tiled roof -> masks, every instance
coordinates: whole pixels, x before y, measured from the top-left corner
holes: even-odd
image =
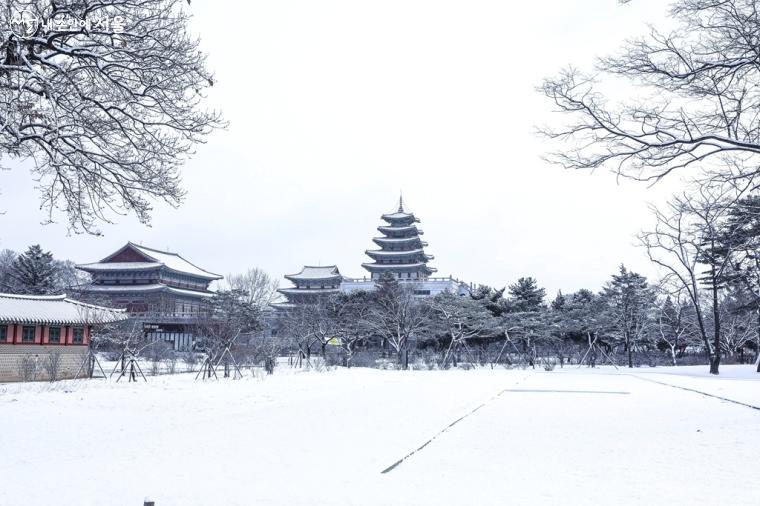
[[[366,250],[366,254],[370,256],[387,257],[402,257],[411,255],[415,255],[424,254],[424,248],[415,248],[417,249],[405,250]]]
[[[222,279],[222,276],[210,272],[200,268],[186,260],[178,254],[159,250],[147,247],[130,242],[115,253],[98,262],[78,266],[83,270],[87,271],[98,270],[121,269],[150,268],[151,265],[156,264],[162,265],[171,270],[179,273],[183,273],[210,280]],[[109,262],[108,260],[128,248],[135,250],[147,259],[147,262]],[[110,267],[110,265],[118,265],[119,267]],[[141,267],[133,267],[138,264]]]
[[[97,263],[83,264],[78,266],[80,269],[88,271],[102,271],[125,270],[148,270],[158,268],[165,264],[157,262],[107,262],[103,263],[99,262]]]
[[[374,269],[381,270],[408,270],[418,268],[422,268],[426,269],[431,272],[436,272],[436,269],[431,267],[427,266],[425,262],[414,262],[416,263],[400,264],[391,264],[369,263],[364,263],[361,265],[370,271]]]
[[[285,275],[285,278],[299,280],[313,280],[328,279],[343,278],[336,265],[330,266],[304,266],[302,270],[297,274]]]
[[[404,232],[413,231],[419,235],[423,235],[423,231],[412,224],[413,225],[397,226],[388,226],[382,225],[376,228],[383,233],[390,232]]]
[[[214,295],[213,292],[205,291],[198,291],[176,288],[161,284],[132,284],[128,285],[90,285],[85,289],[89,293],[136,293],[160,291],[166,291],[174,294],[201,297],[210,297]]]
[[[100,323],[110,323],[127,319],[126,311],[87,304],[67,298],[65,294],[52,296],[30,295],[0,294],[0,322],[12,323],[79,325],[90,325]]]

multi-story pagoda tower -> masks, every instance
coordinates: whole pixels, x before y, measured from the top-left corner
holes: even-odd
[[[369,250],[365,252],[374,262],[361,264],[365,269],[369,271],[373,280],[377,280],[385,273],[389,273],[401,280],[425,280],[437,270],[426,265],[434,257],[425,253],[424,249],[428,244],[419,238],[424,232],[415,225],[421,221],[412,214],[405,211],[402,198],[400,198],[398,210],[394,213],[381,215],[381,219],[385,221],[386,225],[379,226],[378,230],[383,236],[373,238],[373,242],[379,246],[380,250]]]

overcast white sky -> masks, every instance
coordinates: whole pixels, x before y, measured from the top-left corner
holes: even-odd
[[[548,102],[533,90],[543,78],[571,63],[584,69],[596,56],[614,52],[624,38],[645,33],[647,23],[660,23],[667,5],[661,0],[641,0],[622,6],[615,0],[454,1],[442,0],[292,0],[232,2],[193,2],[194,23],[217,79],[210,102],[220,107],[231,124],[227,131],[215,133],[183,170],[187,199],[180,210],[157,204],[151,229],[141,225],[132,217],[120,217],[116,226],[103,226],[104,237],[68,236],[65,224],[45,226],[28,170],[22,165],[0,174],[0,248],[23,249],[38,242],[58,256],[82,263],[99,260],[129,240],[178,252],[203,268],[225,274],[257,265],[277,277],[299,270],[303,264],[338,264],[343,274],[359,277],[381,213],[394,209],[401,189],[410,208],[420,217],[438,274],[501,287],[526,274],[536,277],[549,293],[599,287],[621,262],[649,275],[652,271],[633,236],[650,221],[646,203],[661,198],[668,188],[650,189],[600,173],[568,172],[540,160],[545,142],[533,134],[534,126],[554,120]]]

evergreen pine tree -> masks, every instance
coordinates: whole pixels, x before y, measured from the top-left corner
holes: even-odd
[[[601,295],[607,310],[605,315],[609,322],[610,327],[618,334],[624,344],[624,348],[627,353],[628,366],[633,368],[633,349],[639,339],[646,333],[650,318],[650,312],[654,303],[654,294],[645,277],[632,271],[627,270],[623,264],[619,269],[619,274],[613,275],[611,281],[607,283]]]
[[[16,289],[21,293],[38,295],[49,294],[55,290],[55,282],[56,270],[52,254],[49,252],[44,252],[38,244],[28,247],[27,251],[17,257],[13,264],[11,275],[16,280]]]
[[[562,311],[566,305],[566,300],[560,289],[555,298],[551,303],[551,309],[555,311]]]
[[[545,289],[539,288],[535,279],[531,277],[521,277],[516,283],[509,286],[509,293],[512,298],[515,310],[519,312],[538,311],[541,309],[545,295]]]

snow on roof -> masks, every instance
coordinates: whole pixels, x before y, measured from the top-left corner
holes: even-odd
[[[190,274],[211,279],[222,279],[223,276],[215,274],[200,268],[188,261],[178,254],[167,252],[129,243],[136,249],[145,255],[163,264],[170,269],[176,271]]]
[[[213,292],[205,291],[196,291],[176,288],[161,284],[134,284],[132,285],[89,285],[85,290],[90,293],[128,293],[141,292],[164,291],[179,295],[210,297],[214,295]]]
[[[211,280],[222,279],[221,275],[215,274],[200,268],[188,261],[178,254],[159,250],[129,242],[125,246],[97,263],[86,264],[81,266],[83,270],[105,270],[109,267],[101,267],[106,264],[119,264],[121,268],[134,269],[134,267],[126,267],[125,264],[142,264],[143,266],[150,263],[158,263],[173,271]],[[135,250],[153,262],[108,262],[108,260],[128,248]]]
[[[376,237],[371,240],[377,243],[399,243],[416,241],[418,240],[422,242],[420,237],[415,235],[415,236],[397,238],[393,237]],[[423,242],[424,246],[428,244]]]
[[[394,257],[395,256],[405,256],[417,254],[424,253],[424,248],[416,248],[418,249],[406,250],[402,251],[386,250],[366,250],[365,253],[369,255],[386,256]]]
[[[83,270],[90,271],[101,271],[124,270],[146,270],[158,268],[165,264],[157,262],[109,262],[103,263],[97,262],[99,263],[94,263],[78,265],[77,267]]]
[[[381,216],[393,219],[397,219],[413,217],[414,215],[410,213],[402,212],[394,212],[396,213],[385,214]]]
[[[394,212],[396,213],[384,214],[380,218],[388,222],[419,222],[420,220],[410,213],[402,212]]]
[[[330,266],[304,266],[300,272],[295,274],[285,275],[285,279],[306,280],[317,280],[322,279],[343,278],[335,264]]]
[[[418,235],[422,235],[423,231],[412,224],[413,225],[399,226],[388,226],[382,225],[377,228],[381,232],[402,232],[414,230]]]
[[[113,309],[84,303],[67,298],[65,294],[52,296],[32,295],[0,294],[0,322],[11,323],[76,325],[89,325],[99,323],[108,323],[125,320],[128,316],[124,309]]]
[[[423,262],[415,262],[417,263],[403,264],[389,264],[367,263],[362,264],[363,267],[369,270],[375,269],[384,270],[405,270],[417,268],[425,268],[432,272],[436,272],[436,269],[428,266]]]

